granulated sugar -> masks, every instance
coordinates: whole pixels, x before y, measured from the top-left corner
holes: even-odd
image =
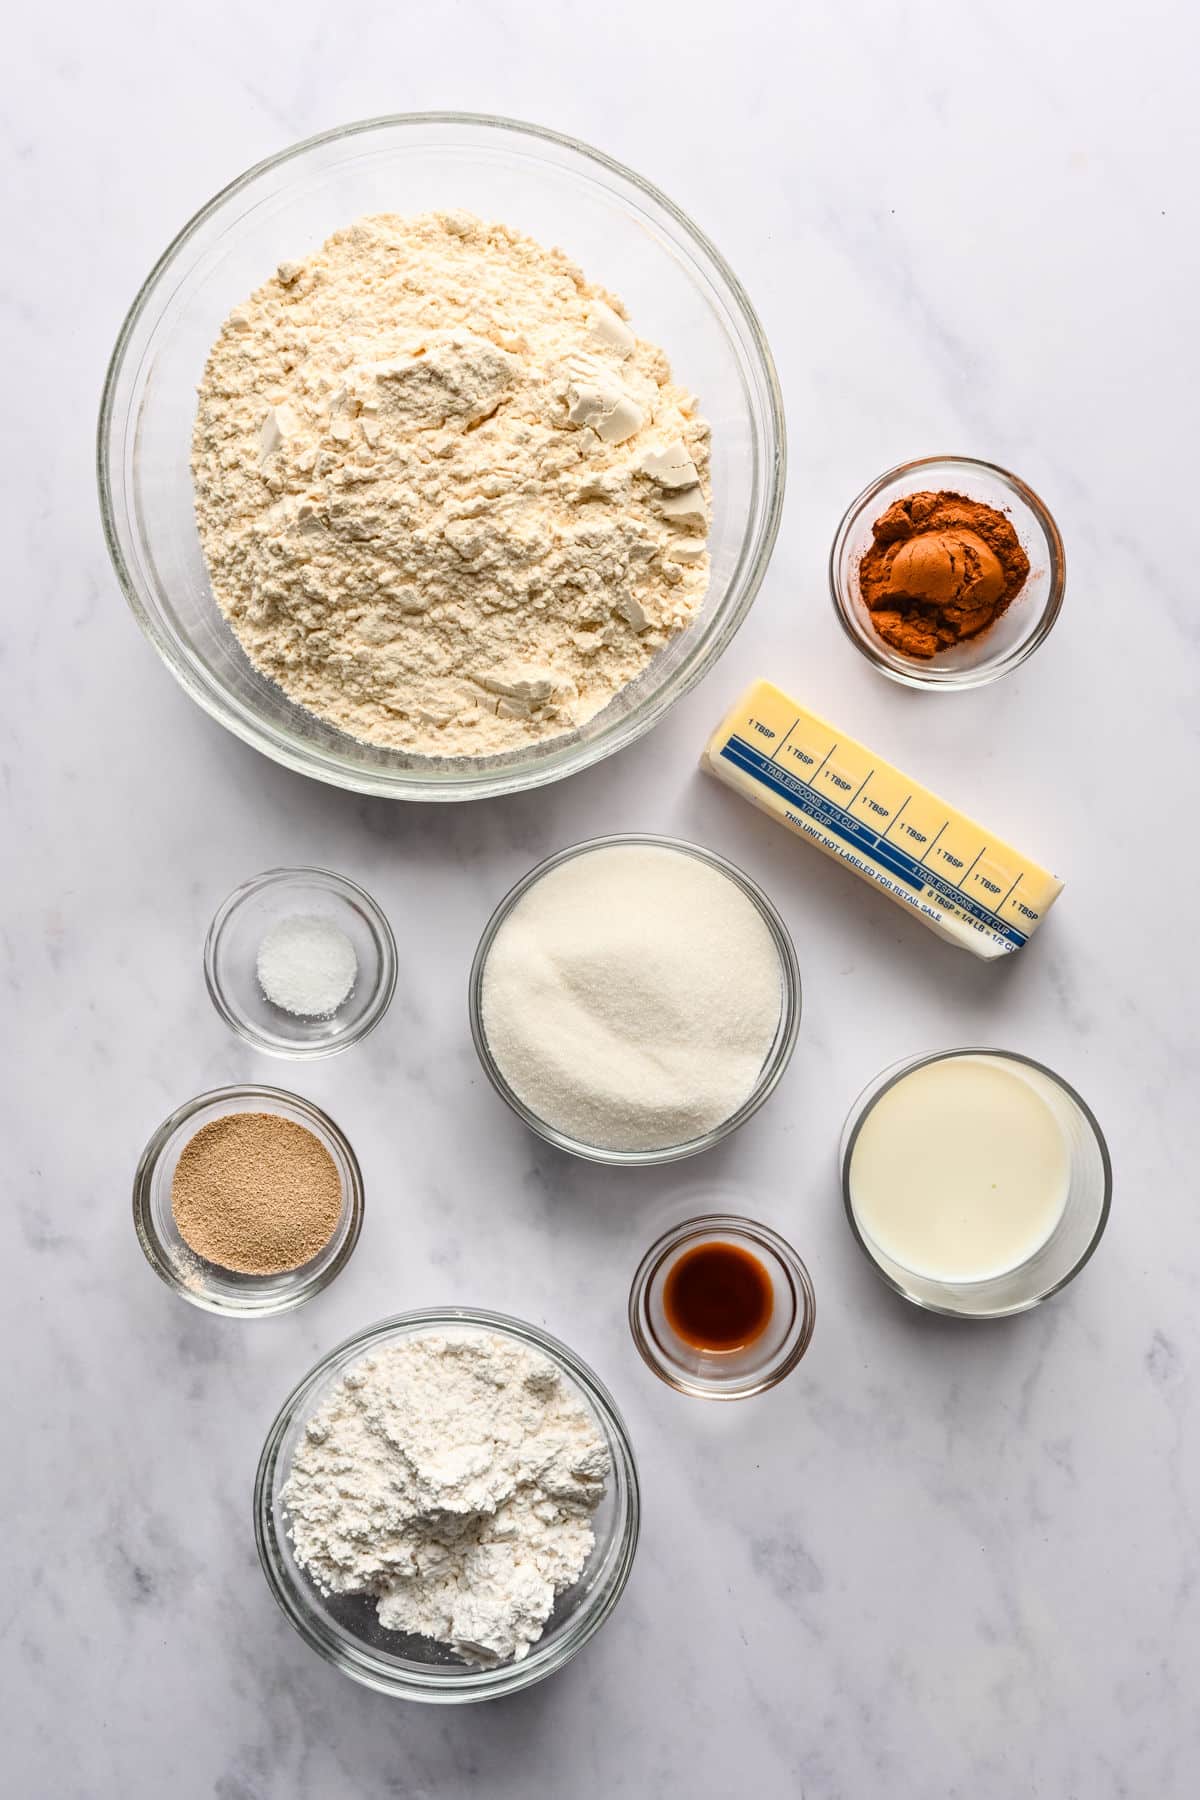
[[[522,897],[496,934],[485,965],[481,996],[484,1031],[493,1057],[512,1090],[539,1119],[582,1143],[608,1150],[657,1150],[690,1141],[724,1123],[751,1095],[777,1031],[782,1001],[779,951],[757,908],[738,885],[718,868],[683,851],[651,845],[614,845],[584,853],[553,868]]]

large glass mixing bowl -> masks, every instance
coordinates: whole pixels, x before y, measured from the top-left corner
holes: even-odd
[[[219,722],[264,753],[295,770],[356,791],[410,799],[468,799],[540,785],[583,768],[640,737],[702,675],[731,639],[756,594],[777,534],[784,488],[785,440],[781,394],[769,349],[746,294],[713,245],[661,192],[609,158],[564,136],[512,121],[473,115],[435,113],[379,118],[321,134],[260,163],[226,187],[189,221],[152,270],[121,329],[106,380],[98,432],[98,473],[104,526],[116,571],[139,623],[185,690]],[[580,729],[525,750],[488,758],[433,759],[362,743],[302,709],[250,663],[213,599],[194,520],[189,457],[197,388],[209,349],[228,313],[285,260],[303,258],[337,229],[368,212],[465,209],[510,224],[548,245],[561,245],[591,278],[622,296],[638,334],[665,347],[678,380],[696,393],[712,428],[711,584],[697,623],[673,639],[639,677]]]

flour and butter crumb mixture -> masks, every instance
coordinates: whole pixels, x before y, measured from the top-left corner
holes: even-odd
[[[361,740],[420,754],[456,757],[505,753],[574,729],[599,711],[701,607],[708,581],[709,431],[693,397],[674,383],[664,351],[634,335],[618,298],[591,283],[562,252],[464,213],[363,217],[302,262],[287,263],[227,319],[205,365],[192,446],[198,528],[217,600],[251,660],[296,702]]]

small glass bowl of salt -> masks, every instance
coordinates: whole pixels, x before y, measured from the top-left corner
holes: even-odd
[[[258,1049],[277,1056],[298,1059],[332,1055],[359,1041],[378,1024],[390,1004],[396,981],[396,946],[388,921],[372,897],[344,876],[317,868],[279,868],[259,874],[235,890],[218,908],[205,942],[204,961],[207,988],[219,1014],[232,1029]]]

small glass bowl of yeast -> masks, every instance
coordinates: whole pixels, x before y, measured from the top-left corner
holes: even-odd
[[[735,1215],[713,1214],[690,1219],[666,1232],[648,1249],[632,1281],[627,1314],[638,1353],[657,1376],[679,1392],[704,1399],[735,1400],[759,1394],[779,1383],[796,1367],[810,1344],[815,1324],[815,1294],[807,1269],[793,1248],[768,1226]]]
[[[262,1317],[291,1310],[327,1287],[344,1268],[355,1248],[362,1225],[364,1194],[361,1172],[353,1149],[335,1122],[313,1103],[296,1094],[265,1086],[243,1085],[206,1092],[182,1104],[162,1122],[144,1149],[134,1178],[133,1205],[135,1228],[143,1253],[156,1274],[181,1297],[204,1310],[240,1317]],[[183,1238],[173,1211],[174,1176],[184,1150],[204,1127],[242,1113],[275,1116],[309,1132],[326,1151],[336,1170],[341,1193],[339,1216],[330,1237],[309,1261],[277,1273],[247,1274],[221,1266],[196,1253]]]
[[[907,1301],[932,1312],[972,1319],[994,1319],[1027,1310],[1065,1286],[1092,1256],[1106,1225],[1111,1204],[1112,1174],[1108,1149],[1097,1120],[1079,1094],[1049,1068],[1016,1052],[966,1047],[903,1061],[879,1074],[854,1104],[842,1132],[840,1159],[844,1203],[852,1233],[881,1278]]]

